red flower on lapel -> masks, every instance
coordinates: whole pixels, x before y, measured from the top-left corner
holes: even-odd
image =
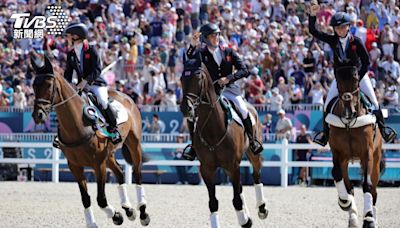
[[[357,49],[357,46],[356,45],[352,45],[351,49],[354,53]]]
[[[85,59],[90,59],[90,54],[88,53],[85,54]]]

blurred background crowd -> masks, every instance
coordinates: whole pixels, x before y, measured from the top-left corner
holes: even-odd
[[[170,106],[178,104],[182,98],[182,91],[179,79],[183,68],[182,62],[192,34],[207,22],[217,23],[222,30],[221,45],[232,48],[238,52],[252,73],[247,79],[241,80],[243,95],[253,104],[269,106],[270,110],[276,111],[289,104],[322,104],[333,77],[333,54],[328,45],[313,38],[308,31],[308,17],[306,13],[310,2],[303,0],[185,0],[170,1],[162,0],[147,1],[143,0],[60,0],[56,1],[0,0],[0,106],[24,108],[33,104],[32,82],[34,77],[28,56],[32,48],[41,49],[49,55],[57,65],[54,69],[59,73],[63,73],[68,47],[66,39],[62,36],[46,35],[44,39],[25,39],[17,40],[13,38],[13,22],[10,18],[13,13],[29,12],[33,15],[46,15],[46,5],[60,5],[69,16],[72,22],[79,21],[85,23],[89,29],[89,43],[97,47],[103,67],[116,63],[112,69],[103,75],[109,85],[130,95],[140,105],[165,105]],[[400,77],[399,57],[400,29],[399,0],[320,0],[321,10],[317,16],[318,29],[328,33],[333,33],[333,29],[329,25],[330,18],[336,11],[346,11],[352,17],[351,32],[365,43],[370,55],[371,63],[369,74],[380,103],[387,106],[397,106],[399,101],[398,97]]]

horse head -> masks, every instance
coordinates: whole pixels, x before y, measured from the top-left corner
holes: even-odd
[[[47,56],[43,55],[42,56],[35,53],[31,55],[31,63],[33,68],[36,75],[33,85],[34,93],[35,93],[34,110],[32,116],[36,124],[44,122],[49,114],[55,98],[56,82],[54,73],[53,68]]]
[[[339,116],[349,119],[353,119],[357,116],[358,108],[360,102],[359,77],[358,72],[356,67],[350,67],[340,67],[336,70],[335,74],[337,82],[337,85],[339,93],[339,103],[342,103],[343,109]]]
[[[198,60],[190,60],[185,64],[195,65],[196,67],[191,68],[185,66],[185,70],[180,80],[182,85],[183,93],[183,98],[180,107],[181,111],[185,117],[189,117],[192,120],[195,116],[196,110],[200,104],[209,104],[212,102],[209,95],[209,90],[211,78],[209,75],[205,65],[203,63],[199,63]]]

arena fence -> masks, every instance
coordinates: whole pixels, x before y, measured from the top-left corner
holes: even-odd
[[[280,167],[281,173],[281,187],[288,187],[288,176],[289,168],[296,167],[331,167],[333,166],[332,162],[326,162],[306,161],[302,162],[294,161],[288,161],[288,154],[290,149],[323,149],[319,145],[309,144],[290,144],[285,138],[281,144],[272,143],[263,144],[264,148],[281,150],[281,161],[263,161],[263,167]],[[3,158],[1,151],[0,156],[0,163],[19,164],[52,164],[52,181],[58,184],[59,178],[60,164],[67,164],[67,159],[60,159],[60,150],[52,147],[52,144],[48,142],[35,143],[31,142],[1,142],[0,148],[8,147],[29,148],[33,147],[38,148],[52,148],[52,151],[51,159],[34,159],[12,158]],[[199,166],[199,161],[167,160],[152,160],[143,164],[145,166]],[[183,143],[142,143],[143,148],[183,148],[187,145]],[[119,163],[124,166],[125,178],[126,183],[132,183],[132,170],[131,166],[126,164],[125,160],[118,160]],[[391,150],[400,150],[400,144],[384,144],[382,149]],[[392,162],[386,162],[386,168],[400,168],[400,163]],[[241,161],[241,167],[248,167],[252,165],[247,161]],[[359,163],[355,163],[353,164],[349,164],[349,167],[360,167]]]

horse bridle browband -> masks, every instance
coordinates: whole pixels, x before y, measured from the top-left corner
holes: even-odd
[[[78,94],[76,91],[73,95],[66,99],[54,105],[55,97],[54,93],[55,94],[57,89],[55,83],[55,81],[52,86],[53,87],[52,92],[52,100],[43,99],[41,98],[35,99],[35,104],[36,104],[43,107],[43,109],[46,109],[46,111],[51,111],[49,110],[51,107],[56,108],[68,102],[74,97],[78,95]],[[46,73],[48,74],[40,74],[35,77],[48,77],[53,79],[54,81],[55,79],[55,75],[50,73]],[[49,106],[49,108],[44,108],[45,106]],[[60,96],[61,98],[61,93]]]

